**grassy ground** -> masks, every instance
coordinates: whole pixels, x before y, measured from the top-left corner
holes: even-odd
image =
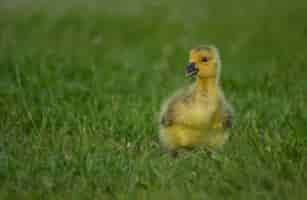
[[[102,2],[90,0],[88,4],[73,1],[47,3],[43,1],[12,1],[4,0],[0,6],[0,199],[251,199],[305,199],[307,194],[307,20],[306,1],[239,1],[183,1],[132,1]],[[236,118],[231,139],[225,146],[224,150],[211,158],[203,151],[183,152],[176,160],[162,153],[158,143],[157,116],[161,102],[177,88],[190,82],[183,75],[189,47],[210,42],[220,48],[223,63],[222,82],[226,95],[236,110]]]

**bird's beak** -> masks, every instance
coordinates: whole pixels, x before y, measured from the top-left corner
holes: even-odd
[[[198,70],[195,66],[195,63],[188,63],[190,64],[186,65],[186,76],[191,76],[197,74]]]

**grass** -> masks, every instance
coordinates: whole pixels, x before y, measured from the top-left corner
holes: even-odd
[[[77,1],[47,3],[42,0],[23,3],[5,0],[0,5],[0,135],[0,199],[251,199],[304,199],[307,194],[307,108],[307,23],[306,2],[302,0],[289,4],[287,0],[277,1],[192,1],[188,4],[184,1],[122,1],[115,3],[91,0],[87,4]],[[190,82],[183,73],[189,47],[204,43],[211,43],[220,48],[223,63],[222,84],[226,94],[236,111],[235,127],[231,131],[233,137],[213,159],[201,151],[183,152],[176,160],[162,153],[158,143],[157,115],[162,101],[177,88]]]

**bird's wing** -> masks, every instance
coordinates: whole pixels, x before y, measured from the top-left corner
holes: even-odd
[[[176,104],[180,103],[181,101],[185,101],[190,92],[190,88],[188,87],[189,88],[184,88],[179,90],[173,95],[163,104],[160,116],[160,124],[164,126],[169,126],[173,124],[176,120],[175,108]]]
[[[232,128],[233,126],[233,119],[234,113],[232,107],[225,101],[223,102],[222,115],[222,123],[224,128]]]

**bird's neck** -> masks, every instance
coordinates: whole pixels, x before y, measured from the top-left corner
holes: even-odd
[[[196,81],[195,90],[194,92],[198,94],[202,94],[208,96],[213,96],[217,95],[218,90],[218,86],[217,77],[213,76],[215,77],[207,77],[205,78],[197,77]]]

